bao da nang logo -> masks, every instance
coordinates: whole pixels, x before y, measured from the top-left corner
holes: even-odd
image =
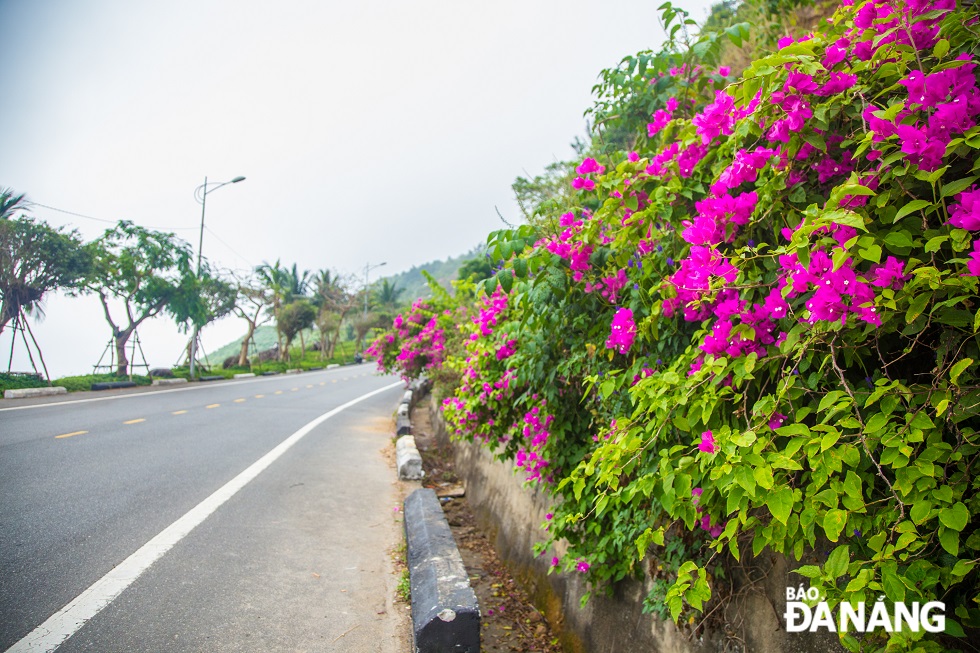
[[[878,630],[889,632],[918,631],[923,630],[933,633],[943,632],[945,628],[945,603],[937,601],[887,604],[883,595],[869,605],[859,601],[855,606],[842,601],[833,611],[816,588],[787,587],[785,619],[787,632],[816,632],[820,631],[869,633]]]

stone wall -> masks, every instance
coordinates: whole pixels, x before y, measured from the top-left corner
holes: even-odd
[[[818,653],[844,651],[833,634],[789,633],[784,631],[785,587],[800,585],[801,577],[788,572],[792,568],[782,556],[765,554],[738,570],[736,599],[729,603],[714,628],[695,639],[672,623],[642,612],[643,600],[652,585],[650,579],[621,581],[610,596],[595,592],[583,608],[580,600],[589,589],[578,574],[548,573],[551,555],[534,557],[533,544],[546,540],[540,527],[551,504],[542,492],[523,486],[511,463],[494,460],[487,449],[475,443],[453,442],[456,471],[464,483],[468,502],[480,524],[487,530],[502,561],[507,565],[558,634],[565,651],[572,653],[702,653],[706,652],[787,653]],[[429,408],[439,444],[451,444],[434,397]]]

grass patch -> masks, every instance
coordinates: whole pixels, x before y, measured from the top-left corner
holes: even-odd
[[[86,391],[91,390],[91,384],[109,382],[132,381],[140,386],[146,386],[151,385],[152,381],[151,377],[140,375],[133,375],[131,379],[127,376],[118,376],[114,374],[91,374],[93,375],[70,376],[61,378],[54,381],[52,385],[65,387],[69,392]]]
[[[48,383],[44,378],[37,374],[21,373],[0,373],[0,395],[4,391],[10,389],[35,388],[48,387]]]
[[[408,569],[404,569],[401,573],[397,587],[397,591],[400,598],[406,603],[410,603],[411,599],[410,582],[410,574]]]

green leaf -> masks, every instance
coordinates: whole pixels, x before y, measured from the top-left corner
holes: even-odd
[[[945,39],[940,39],[936,44],[933,49],[933,56],[938,59],[942,59],[948,52],[950,48],[949,40]]]
[[[832,447],[838,441],[841,436],[840,432],[834,431],[826,433],[821,440],[821,453]]]
[[[921,524],[927,520],[934,504],[923,499],[920,499],[914,503],[910,511],[910,517],[915,524]]]
[[[895,249],[902,249],[911,247],[913,243],[909,234],[905,231],[893,231],[887,233],[884,238],[886,244]]]
[[[930,253],[938,251],[943,243],[949,240],[949,235],[940,235],[929,239],[926,243],[924,248],[925,252]]]
[[[931,205],[931,202],[919,199],[920,200],[914,200],[908,203],[900,209],[899,209],[892,222],[897,222],[910,213],[914,212]]]
[[[963,191],[973,183],[978,178],[976,175],[956,180],[942,186],[942,197],[948,197],[957,194]]]
[[[964,358],[953,365],[950,371],[950,379],[952,383],[958,385],[958,377],[974,362],[972,358]]]
[[[904,584],[895,573],[885,568],[882,572],[882,585],[886,595],[891,600],[897,602],[902,602],[905,598],[906,589]]]
[[[513,262],[513,267],[516,274],[519,278],[526,278],[528,270],[527,260],[523,258],[516,258]]]
[[[850,561],[848,545],[842,545],[837,547],[829,556],[824,568],[825,573],[831,578],[835,579],[845,574],[847,570]]]
[[[959,549],[959,533],[954,530],[944,528],[940,528],[939,535],[940,542],[943,548],[949,553],[954,556],[958,555]]]
[[[957,531],[962,531],[965,527],[969,519],[969,511],[962,502],[958,502],[949,507],[942,509],[939,514],[940,522],[948,528]]]
[[[510,270],[504,269],[496,274],[500,285],[505,293],[510,293],[513,285],[513,276]]]
[[[906,323],[913,323],[922,313],[925,310],[926,306],[932,297],[931,293],[923,293],[914,297],[910,303],[909,309],[906,314]]]
[[[783,488],[775,492],[770,493],[766,500],[766,504],[774,518],[785,525],[791,512],[793,504],[793,491],[789,488]]]
[[[829,540],[833,542],[837,542],[842,531],[846,523],[847,515],[845,511],[838,509],[830,509],[825,515],[823,521],[823,527]]]

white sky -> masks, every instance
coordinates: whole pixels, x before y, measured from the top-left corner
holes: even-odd
[[[192,191],[205,180],[225,181],[242,174],[247,180],[208,195],[204,255],[219,267],[245,269],[267,261],[362,274],[366,263],[388,262],[372,278],[464,252],[501,226],[494,207],[513,222],[520,217],[509,186],[517,175],[538,175],[549,162],[571,158],[570,141],[585,132],[584,110],[592,104],[591,89],[600,70],[615,65],[623,56],[659,45],[658,0],[607,2],[571,0],[424,1],[176,0],[153,2],[133,0],[0,0],[0,75],[5,93],[0,115],[4,144],[0,160],[0,182],[37,203],[110,221],[122,219],[173,232],[197,247],[200,210]],[[53,376],[90,372],[110,337],[97,299],[53,297],[46,302],[47,319],[32,325]],[[186,340],[169,320],[157,319],[139,329],[151,367],[176,364]],[[32,214],[52,224],[76,227],[89,240],[110,225],[38,207]],[[230,317],[204,331],[204,348],[211,350],[242,334],[244,322]],[[677,2],[702,21],[710,1]],[[30,369],[19,340],[12,369]],[[4,372],[11,337],[0,335]]]

